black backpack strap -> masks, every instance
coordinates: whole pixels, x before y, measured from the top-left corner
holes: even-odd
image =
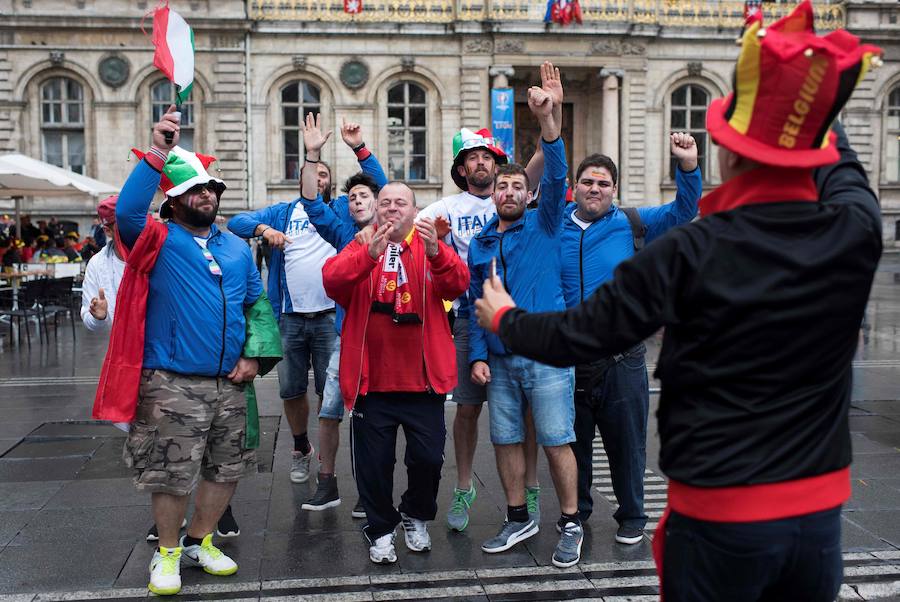
[[[633,207],[619,207],[625,214],[629,222],[632,231],[634,248],[635,252],[639,251],[645,246],[645,237],[647,232],[647,228],[642,222],[641,218],[637,209]]]

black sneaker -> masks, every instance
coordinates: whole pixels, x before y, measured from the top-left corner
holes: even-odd
[[[336,476],[332,476],[328,478],[319,478],[317,488],[313,496],[301,505],[301,509],[312,511],[321,511],[340,505],[341,500],[339,495]]]
[[[158,541],[159,539],[158,530],[155,522],[148,531],[146,538],[147,541]],[[187,523],[186,519],[183,519],[181,527],[182,529],[186,527]]]
[[[615,536],[615,539],[617,543],[632,545],[639,543],[643,538],[644,533],[642,529],[623,526],[619,526]]]
[[[357,501],[351,513],[352,518],[357,519],[366,519],[366,513],[361,501],[362,500],[357,500]]]
[[[225,538],[232,538],[240,535],[240,529],[233,515],[231,506],[229,504],[217,524],[216,534],[220,537]]]

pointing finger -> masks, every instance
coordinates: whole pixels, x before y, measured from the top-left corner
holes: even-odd
[[[99,299],[101,300],[105,300],[105,293],[103,287],[99,288]]]

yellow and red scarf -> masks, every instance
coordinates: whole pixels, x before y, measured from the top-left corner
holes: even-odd
[[[401,243],[389,243],[382,257],[382,268],[372,307],[373,311],[390,314],[395,323],[417,323],[422,322],[413,304],[408,277],[408,271],[404,263],[404,257],[410,258],[412,253],[406,253],[409,249],[409,238]]]

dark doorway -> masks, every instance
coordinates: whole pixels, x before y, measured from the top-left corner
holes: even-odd
[[[515,153],[516,161],[524,166],[531,158],[536,150],[540,135],[540,126],[528,108],[527,102],[515,102]],[[573,103],[563,102],[563,123],[561,135],[566,148],[566,159],[569,166],[569,177],[571,182],[571,174],[575,166],[572,165],[573,155]]]

